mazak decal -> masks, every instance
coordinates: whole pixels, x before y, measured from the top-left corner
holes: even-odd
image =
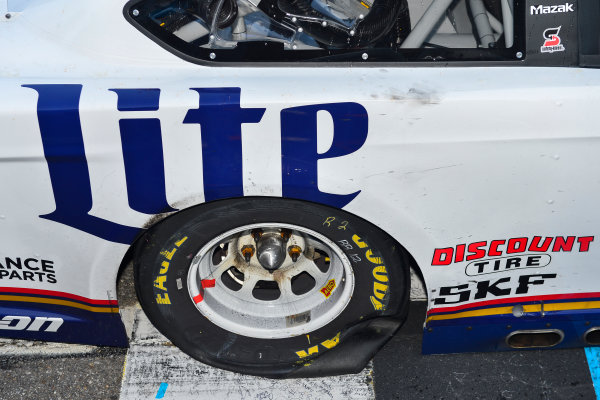
[[[547,6],[541,5],[534,5],[530,6],[530,15],[550,14],[563,13],[574,12],[574,4],[568,2],[564,4]]]
[[[544,31],[543,36],[545,40],[543,45],[541,46],[540,51],[543,53],[549,53],[565,51],[565,47],[561,44],[561,40],[559,36],[558,37],[561,27],[560,26],[556,28],[549,28]]]
[[[53,332],[57,332],[62,325],[64,321],[62,318],[48,317],[34,317],[33,322],[31,317],[25,316],[4,316],[0,321],[0,330],[18,330]]]
[[[56,206],[55,210],[39,217],[63,224],[113,242],[130,244],[141,229],[89,215],[94,203],[79,111],[82,84],[40,84],[22,86],[38,92],[37,113],[44,154],[48,167]],[[320,160],[344,156],[359,150],[366,141],[368,130],[368,117],[366,109],[360,103],[340,102],[286,108],[280,111],[281,131],[282,197],[307,200],[342,208],[356,197],[360,191],[348,194],[325,193],[319,189],[317,167]],[[241,89],[237,87],[217,88],[189,88],[199,96],[198,106],[188,110],[181,124],[197,125],[202,144],[202,171],[205,201],[244,196],[243,177],[242,124],[259,124],[267,108],[242,108],[240,103]],[[116,96],[116,109],[124,114],[119,122],[128,200],[131,209],[151,215],[175,210],[166,202],[165,171],[162,143],[162,130],[159,118],[132,118],[127,112],[151,112],[159,109],[160,88],[141,88],[137,89],[110,89]],[[317,116],[318,112],[327,112],[333,120],[333,138],[330,149],[319,153],[317,143]]]
[[[516,277],[505,277],[494,280],[488,280],[476,282],[471,282],[458,285],[441,287],[438,291],[438,297],[434,299],[434,305],[457,304],[473,300],[478,300],[509,296],[514,295],[527,294],[531,286],[536,285],[543,285],[547,280],[556,278],[557,274],[533,274]]]
[[[15,281],[22,281],[41,282],[53,284],[57,284],[56,274],[53,261],[35,258],[19,257],[5,257],[4,260],[0,259],[0,281],[4,281],[8,280]]]
[[[454,247],[440,248],[435,248],[431,266],[443,266],[466,261],[480,260],[485,258],[500,257],[507,255],[519,255],[522,253],[530,253],[585,252],[589,251],[590,245],[594,240],[594,236],[552,236],[548,237],[534,236],[532,238],[524,237],[486,241],[480,241],[467,244],[460,244]]]

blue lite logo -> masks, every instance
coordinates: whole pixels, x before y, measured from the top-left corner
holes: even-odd
[[[48,165],[56,206],[55,211],[40,217],[70,226],[109,241],[130,244],[141,229],[123,225],[90,215],[93,203],[91,186],[79,114],[79,104],[82,86],[77,84],[48,84],[44,85],[22,85],[36,91],[38,95],[37,111],[44,153]],[[282,187],[283,197],[308,200],[341,208],[354,199],[360,191],[345,195],[326,193],[318,190],[317,160],[348,155],[358,150],[366,141],[368,130],[368,117],[365,108],[358,103],[342,102],[288,108],[281,111]],[[201,137],[202,147],[204,196],[206,201],[243,196],[241,124],[260,123],[266,108],[241,108],[240,103],[240,88],[190,88],[199,94],[199,107],[188,111],[182,123],[199,125],[198,133]],[[166,201],[164,164],[160,120],[156,118],[127,118],[127,111],[155,111],[159,109],[160,89],[109,89],[117,94],[117,109],[124,113],[119,122],[129,205],[133,210],[147,214],[175,211]],[[319,154],[317,150],[317,114],[320,110],[331,114],[334,125],[333,143],[326,153]]]

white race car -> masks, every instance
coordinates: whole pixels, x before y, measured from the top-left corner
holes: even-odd
[[[201,362],[230,370],[269,377],[297,377],[357,372],[398,329],[407,315],[411,281],[422,282],[428,303],[423,332],[423,353],[571,347],[600,344],[600,210],[600,133],[594,115],[600,104],[600,3],[596,0],[573,2],[551,0],[173,0],[0,0],[0,176],[4,189],[0,199],[0,335],[4,337],[127,347],[127,338],[118,310],[116,283],[119,270],[133,261],[138,299],[153,324],[178,347]]]

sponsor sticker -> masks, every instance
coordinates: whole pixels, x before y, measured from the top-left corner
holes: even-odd
[[[557,277],[556,273],[550,274],[533,274],[523,275],[516,277],[504,277],[496,279],[491,279],[477,282],[471,281],[460,285],[440,287],[437,291],[438,295],[434,300],[434,305],[458,304],[475,300],[485,300],[494,299],[500,297],[505,297],[528,294],[531,287],[535,286],[544,285],[547,281]]]
[[[0,330],[26,330],[31,331],[57,332],[58,330],[64,322],[63,318],[47,317],[36,317],[32,318],[28,316],[4,316],[0,321]]]
[[[544,31],[543,36],[545,40],[543,44],[540,49],[542,53],[547,53],[560,52],[565,51],[565,47],[561,44],[561,40],[559,36],[559,33],[562,26],[554,28],[549,28]]]
[[[468,264],[465,270],[466,275],[471,276],[483,275],[517,269],[532,268],[541,268],[550,264],[551,258],[549,254],[526,254],[509,257],[505,257],[486,259],[487,260],[474,261]]]
[[[29,257],[5,257],[0,260],[0,281],[5,281],[10,280],[11,282],[20,281],[40,282],[53,284],[57,283],[54,261]]]
[[[326,298],[330,297],[330,296],[335,288],[336,286],[335,279],[332,279],[327,282],[327,284],[322,288],[321,288],[320,292],[323,293]]]
[[[574,4],[567,2],[568,3],[557,5],[551,5],[547,6],[543,5],[532,5],[530,8],[530,14],[533,15],[551,14],[564,13],[574,12]]]
[[[305,324],[311,321],[311,313],[312,312],[308,311],[303,313],[286,316],[286,327],[292,327]]]
[[[482,269],[481,273],[485,273],[491,268],[496,271],[502,268],[509,269],[513,267],[532,266],[538,266],[550,260],[544,256],[538,259],[529,259],[529,254],[523,253],[547,253],[570,252],[587,252],[595,238],[594,236],[534,236],[532,237],[518,237],[503,239],[497,239],[489,241],[480,241],[443,248],[435,248],[431,264],[433,266],[445,266],[466,261],[471,261],[508,256],[512,258],[519,257],[526,257],[521,261],[505,261],[489,260],[489,264],[481,264],[471,268]]]

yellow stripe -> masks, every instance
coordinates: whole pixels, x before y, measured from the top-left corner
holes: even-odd
[[[434,320],[443,320],[461,318],[484,316],[493,315],[511,314],[514,306],[508,306],[506,307],[502,307],[486,309],[467,311],[462,312],[453,314],[439,315],[434,315],[427,318],[427,322]],[[525,312],[537,312],[541,311],[541,307],[538,305],[529,305],[523,307]]]
[[[82,309],[93,312],[114,313],[118,312],[118,308],[106,307],[94,307],[70,301],[66,300],[33,297],[19,296],[0,295],[0,301],[14,301],[25,302],[38,303],[49,304],[62,305]]]
[[[570,310],[585,309],[600,308],[600,301],[586,301],[582,302],[558,303],[552,303],[544,304],[544,311],[559,311]]]
[[[437,320],[444,320],[461,318],[485,316],[495,315],[512,314],[513,310],[513,306],[506,306],[502,307],[484,309],[460,312],[459,313],[442,315],[433,315],[427,318],[426,322]],[[543,308],[544,312],[589,309],[600,308],[600,301],[586,301],[582,302],[554,303],[544,303]],[[525,313],[542,312],[541,304],[533,304],[531,305],[524,305],[523,309]]]

